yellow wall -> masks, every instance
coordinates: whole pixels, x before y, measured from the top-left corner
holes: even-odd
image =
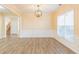
[[[78,21],[79,17],[79,5],[75,4],[64,4],[66,5],[61,5],[54,13],[53,12],[51,16],[52,20],[52,29],[55,30],[57,29],[57,16],[62,14],[62,13],[66,12],[70,10],[74,10],[75,14],[75,19],[74,17],[75,21],[74,24],[75,22],[75,27],[74,31],[75,29],[75,34],[79,36],[79,24],[78,26],[79,22],[79,19]]]
[[[57,23],[56,17],[57,19],[56,14],[56,12],[54,12],[50,15],[51,17],[51,29],[52,27],[53,31],[56,31],[57,26],[56,21]]]

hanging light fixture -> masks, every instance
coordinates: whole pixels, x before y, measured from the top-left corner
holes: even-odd
[[[40,9],[40,5],[37,5],[37,10],[35,12],[36,17],[41,17],[42,15],[42,11]]]

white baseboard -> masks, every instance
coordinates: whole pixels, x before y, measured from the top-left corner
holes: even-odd
[[[52,37],[53,33],[52,30],[27,30],[25,31],[24,31],[20,33],[20,37]]]

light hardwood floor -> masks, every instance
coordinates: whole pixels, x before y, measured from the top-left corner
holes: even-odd
[[[8,38],[4,39],[1,39],[0,42],[0,53],[5,54],[73,54],[74,52],[60,43],[53,38],[28,38],[22,39],[24,38],[20,39],[22,38]]]

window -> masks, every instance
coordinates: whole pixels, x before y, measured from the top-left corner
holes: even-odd
[[[74,10],[70,10],[72,11],[69,11],[63,14],[58,16],[57,19],[57,31],[58,35],[64,38],[69,41],[72,41],[73,43],[74,39]]]

